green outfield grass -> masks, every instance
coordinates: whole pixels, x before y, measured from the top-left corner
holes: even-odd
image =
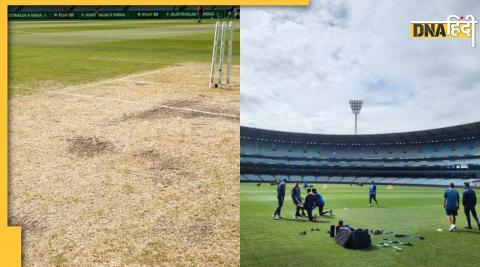
[[[28,94],[46,86],[55,87],[82,83],[124,75],[131,73],[156,69],[182,62],[210,62],[211,56],[214,21],[207,21],[197,24],[195,20],[105,20],[99,21],[14,21],[9,23],[9,71],[10,95]],[[234,40],[233,63],[239,64],[239,24],[236,23]]]
[[[271,217],[276,207],[276,186],[249,184],[241,184],[241,266],[468,266],[478,266],[480,262],[478,251],[480,236],[480,231],[463,229],[466,225],[466,218],[460,209],[457,224],[458,232],[448,232],[448,224],[443,211],[443,188],[413,187],[396,186],[392,189],[388,189],[384,186],[378,186],[377,198],[382,206],[368,208],[368,186],[330,185],[325,190],[322,185],[315,185],[326,200],[326,208],[334,209],[334,217],[321,218],[316,224],[304,220],[296,221],[292,218],[295,209],[288,194],[282,212],[283,220],[275,221]],[[425,240],[408,240],[414,245],[410,247],[406,246],[402,252],[395,252],[390,248],[375,247],[366,251],[346,249],[336,244],[334,239],[327,234],[329,226],[337,223],[339,219],[356,228],[379,229],[425,237]],[[372,242],[375,246],[385,237],[391,240],[403,240],[405,239],[383,236],[372,236]],[[311,232],[311,228],[319,228],[320,232]],[[302,231],[308,231],[306,236],[298,235]],[[288,193],[294,184],[287,184]],[[464,189],[456,189],[461,193]],[[438,232],[439,227],[444,232]]]

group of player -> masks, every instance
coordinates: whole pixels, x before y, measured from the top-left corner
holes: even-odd
[[[306,189],[307,193],[304,198],[301,195],[301,186],[297,182],[291,191],[291,196],[293,203],[295,206],[295,214],[293,217],[297,220],[303,217],[308,216],[309,221],[316,222],[317,218],[316,214],[314,214],[314,210],[318,207],[319,216],[323,216],[327,214],[333,217],[333,210],[324,211],[325,201],[321,195],[316,188],[309,187],[307,182],[305,180],[304,185],[305,190]],[[277,187],[277,195],[278,205],[272,217],[273,219],[277,220],[281,219],[281,210],[283,206],[285,197],[287,180],[285,179],[279,183]]]
[[[311,187],[308,186],[308,182],[304,180],[304,188],[306,188],[307,193],[304,199],[301,195],[301,189],[299,183],[295,184],[291,191],[291,196],[293,203],[295,206],[295,211],[294,219],[298,219],[305,216],[305,210],[309,220],[315,222],[316,220],[316,213],[314,216],[313,212],[315,208],[318,208],[319,215],[322,216],[329,214],[333,217],[333,210],[331,209],[324,211],[325,201],[321,195],[316,188]],[[278,205],[272,217],[273,219],[277,220],[281,219],[281,210],[283,206],[286,190],[287,179],[285,179],[279,183],[277,187],[277,195]],[[375,182],[372,179],[369,189],[369,207],[372,207],[372,200],[374,200],[377,207],[379,206],[378,202],[376,198],[376,194],[377,190]]]
[[[450,182],[449,188],[445,191],[443,204],[444,204],[445,211],[448,221],[450,225],[449,231],[456,231],[456,220],[457,212],[459,208],[460,204],[460,197],[458,191],[454,189],[454,184]],[[464,191],[462,195],[462,203],[464,208],[464,212],[467,220],[467,229],[472,229],[471,222],[470,213],[471,213],[476,222],[480,231],[480,223],[475,209],[476,203],[476,194],[471,188],[469,183],[465,181],[464,186]]]
[[[315,222],[317,217],[313,213],[314,209],[318,208],[319,215],[323,216],[329,213],[333,217],[333,210],[324,211],[325,201],[321,195],[316,189],[308,185],[305,180],[303,187],[307,189],[307,193],[304,199],[301,195],[301,188],[297,182],[291,191],[291,196],[293,203],[295,206],[295,213],[294,218],[298,219],[305,216],[305,210],[309,220]],[[445,190],[443,204],[448,221],[450,225],[449,231],[456,231],[456,218],[460,204],[460,194],[454,189],[455,185],[451,183],[446,191]],[[472,229],[470,214],[472,215],[480,231],[480,223],[475,209],[476,203],[476,194],[471,188],[468,182],[464,182],[464,191],[462,195],[462,203],[464,208],[464,212],[467,220],[467,229]],[[287,179],[285,179],[279,183],[277,189],[277,195],[278,205],[273,216],[273,219],[277,220],[281,219],[281,210],[283,206],[286,190]],[[377,189],[374,181],[372,180],[369,189],[369,207],[372,207],[372,200],[375,201],[376,206],[379,206],[376,196]]]

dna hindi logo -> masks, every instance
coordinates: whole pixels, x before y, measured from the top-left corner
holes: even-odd
[[[471,38],[471,47],[474,48],[475,46],[475,25],[477,22],[473,15],[460,16],[454,15],[448,16],[446,21],[410,21],[410,33],[411,37],[416,38]]]

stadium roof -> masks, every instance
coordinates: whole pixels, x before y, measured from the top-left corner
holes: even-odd
[[[406,132],[382,134],[337,135],[301,133],[275,131],[241,126],[241,138],[262,139],[272,141],[289,142],[293,143],[344,144],[400,144],[425,143],[440,142],[473,139],[480,138],[480,121],[472,123],[448,127],[426,130]]]

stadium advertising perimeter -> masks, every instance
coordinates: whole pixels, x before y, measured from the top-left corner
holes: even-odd
[[[159,11],[141,11],[119,12],[40,12],[42,13],[37,12],[19,13],[13,12],[8,15],[9,20],[31,20],[36,19],[41,20],[64,19],[71,19],[75,20],[82,19],[178,19],[197,18],[197,11],[177,11],[173,10],[169,11],[161,10]],[[205,10],[203,14],[203,18],[218,19],[223,19],[228,17],[231,11],[227,10]]]

